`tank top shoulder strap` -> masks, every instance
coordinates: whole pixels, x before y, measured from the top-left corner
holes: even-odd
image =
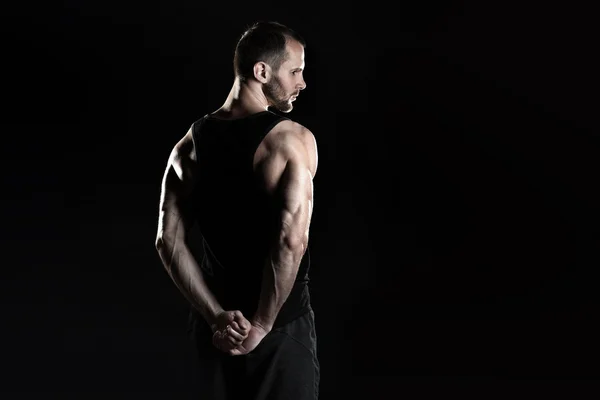
[[[199,158],[198,150],[200,140],[199,142],[201,128],[205,121],[208,116],[209,115],[206,115],[201,118],[195,121],[191,126],[192,134],[192,138],[194,146],[194,150],[196,157],[197,161]]]
[[[290,119],[289,118],[278,115],[270,111],[261,113],[250,120],[246,121],[249,123],[248,130],[257,133],[254,135],[250,136],[254,142],[248,144],[252,148],[250,149],[256,150],[265,137],[276,125],[282,121]]]

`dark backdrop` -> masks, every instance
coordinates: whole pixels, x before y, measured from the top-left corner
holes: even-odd
[[[308,40],[305,77],[308,85],[291,116],[314,131],[319,147],[319,170],[315,179],[315,207],[311,233],[312,285],[322,371],[322,398],[405,398],[413,383],[475,379],[595,379],[599,376],[597,335],[600,199],[597,176],[599,170],[597,24],[591,6],[475,2],[412,2],[419,5],[369,3],[326,8],[299,3],[229,5],[224,2],[64,2],[54,5],[25,3],[2,10],[2,261],[3,390],[13,398],[62,393],[77,398],[194,398],[195,365],[186,331],[187,305],[167,276],[154,249],[160,182],[170,149],[196,119],[222,105],[232,83],[231,61],[235,42],[243,30],[257,19],[275,19],[299,31]]]

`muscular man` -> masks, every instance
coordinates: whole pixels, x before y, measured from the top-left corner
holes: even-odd
[[[191,305],[190,321],[192,335],[200,362],[201,389],[206,399],[318,399],[319,374],[314,319],[308,288],[309,257],[308,244],[313,201],[313,181],[317,168],[317,148],[314,136],[306,127],[274,112],[289,113],[293,108],[293,103],[306,86],[303,76],[305,42],[296,32],[276,22],[261,22],[255,24],[242,35],[236,46],[234,58],[235,77],[230,93],[221,107],[196,121],[173,149],[163,178],[156,246],[162,261],[172,280]],[[200,227],[202,254],[195,258],[188,241],[190,228],[195,222]]]

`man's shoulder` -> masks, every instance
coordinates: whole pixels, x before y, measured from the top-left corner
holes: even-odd
[[[185,134],[174,146],[172,152],[172,157],[179,160],[185,159],[189,159],[191,161],[196,161],[195,147],[193,135],[194,124],[191,125],[188,130]]]
[[[194,162],[196,161],[196,145],[197,135],[202,125],[206,120],[209,116],[209,114],[205,114],[201,117],[196,119],[192,122],[184,136],[177,142],[173,149],[173,153],[182,158],[186,158]]]
[[[314,142],[314,136],[312,131],[305,126],[300,123],[290,119],[286,118],[277,124],[272,130],[273,136],[277,136],[281,140],[292,140],[290,141],[300,140],[303,142]]]
[[[302,149],[301,154],[303,154],[310,166],[311,171],[313,175],[316,173],[317,165],[317,146],[315,137],[311,130],[299,123],[290,119],[286,119],[278,124],[273,130],[274,130],[272,137],[277,147],[281,147],[283,149],[288,149],[293,153],[297,153],[298,149]]]

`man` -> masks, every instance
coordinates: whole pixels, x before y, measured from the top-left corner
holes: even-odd
[[[165,267],[176,285],[193,307],[190,315],[191,331],[200,362],[201,389],[206,399],[318,399],[319,374],[314,319],[308,287],[309,256],[308,239],[313,203],[313,181],[317,168],[317,146],[313,135],[306,127],[273,112],[269,108],[288,114],[293,108],[293,103],[306,86],[303,76],[305,42],[296,32],[276,22],[259,22],[248,29],[237,43],[234,58],[234,82],[228,97],[220,108],[195,122],[173,149],[163,178],[156,246]],[[190,228],[196,221],[202,233],[202,257],[195,258],[188,242]]]

